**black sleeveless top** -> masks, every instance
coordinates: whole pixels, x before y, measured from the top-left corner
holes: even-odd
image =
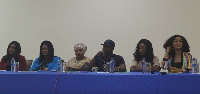
[[[172,67],[181,68],[182,68],[183,64],[182,62],[174,63],[173,61],[171,64]]]

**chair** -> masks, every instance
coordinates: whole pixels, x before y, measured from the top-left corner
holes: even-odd
[[[30,66],[31,67],[33,60],[26,60],[27,65],[26,66],[26,71],[29,71]]]

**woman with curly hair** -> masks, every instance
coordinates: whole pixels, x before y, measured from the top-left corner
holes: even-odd
[[[160,66],[158,57],[156,56],[154,56],[152,45],[152,44],[149,40],[145,39],[142,39],[138,42],[135,53],[132,55],[135,57],[132,61],[132,64],[130,68],[130,71],[139,72],[143,71],[142,70],[142,58],[145,58],[146,62],[150,62],[151,64],[151,70],[152,72],[159,71],[160,69],[160,67],[158,66]]]
[[[24,56],[20,55],[21,51],[21,47],[19,43],[16,41],[12,41],[8,46],[7,50],[7,54],[4,56],[3,57],[1,60],[0,66],[0,70],[5,70],[10,71],[11,69],[11,59],[14,58],[16,62],[19,62],[19,70],[21,71],[25,71],[26,69],[26,60]]]
[[[171,37],[165,42],[166,43],[162,46],[166,49],[164,57],[162,62],[161,63],[162,65],[160,66],[164,67],[164,64],[169,64],[168,67],[169,72],[175,72],[173,73],[180,72],[185,72],[186,70],[191,68],[192,57],[190,53],[188,52],[190,52],[189,45],[187,41],[183,36],[179,35],[175,35]]]

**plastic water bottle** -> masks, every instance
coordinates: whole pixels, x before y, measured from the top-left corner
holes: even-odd
[[[145,73],[146,71],[146,62],[145,58],[142,58],[142,72]]]
[[[195,74],[197,73],[197,68],[198,70],[197,65],[197,59],[195,58],[193,58],[192,63],[192,73]]]
[[[63,70],[62,62],[60,58],[57,63],[57,72],[59,72],[59,73],[63,71],[62,68]]]
[[[16,72],[16,65],[15,58],[12,58],[11,63],[11,72]]]
[[[18,72],[19,70],[19,62],[14,63],[16,64],[16,68],[15,72]]]
[[[107,62],[104,68],[105,68],[105,72],[110,72],[110,62]]]
[[[63,70],[62,68],[63,72],[65,72],[66,68],[66,62],[63,62]]]
[[[110,63],[110,73],[114,73],[114,69],[115,71],[114,66],[114,60],[115,59],[111,58]]]

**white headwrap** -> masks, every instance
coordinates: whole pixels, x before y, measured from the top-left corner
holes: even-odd
[[[82,43],[79,43],[74,46],[74,50],[79,47],[85,51],[87,50],[87,46],[86,45]]]

